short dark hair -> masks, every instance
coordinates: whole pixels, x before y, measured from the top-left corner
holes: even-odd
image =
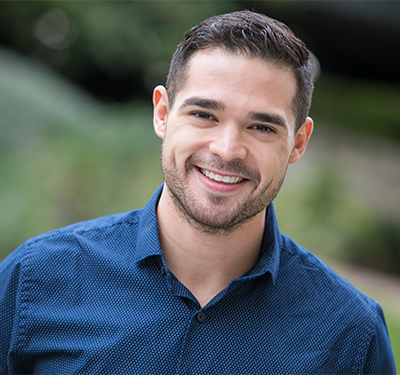
[[[170,107],[172,107],[177,93],[184,87],[190,59],[197,51],[212,48],[221,48],[228,52],[239,53],[270,62],[280,67],[289,68],[294,74],[297,84],[297,89],[292,104],[292,108],[296,121],[295,127],[297,131],[304,122],[308,114],[311,104],[312,93],[314,88],[310,55],[304,42],[297,38],[289,27],[283,23],[259,13],[245,10],[216,16],[207,19],[190,29],[185,35],[175,51],[171,62],[166,84]]]

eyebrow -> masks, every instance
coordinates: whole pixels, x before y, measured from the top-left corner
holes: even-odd
[[[279,115],[269,113],[261,112],[250,112],[249,117],[253,120],[259,121],[262,122],[269,123],[285,127],[287,127],[287,124],[285,120]]]
[[[210,110],[217,110],[222,111],[225,109],[225,105],[221,102],[217,100],[211,99],[207,99],[199,97],[190,97],[185,100],[180,107],[182,109],[188,106],[195,106]]]

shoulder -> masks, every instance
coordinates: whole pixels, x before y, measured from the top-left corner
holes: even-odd
[[[364,315],[371,315],[376,316],[378,305],[374,300],[360,291],[338,274],[321,260],[309,251],[302,247],[286,236],[282,235],[283,243],[281,257],[281,263],[279,273],[282,273],[283,279],[295,281],[297,292],[301,292],[300,295],[304,294],[311,298],[316,299],[330,306],[341,306],[342,312],[347,309],[351,310],[353,315],[357,315],[357,312]]]
[[[377,302],[356,288],[313,254],[297,244],[287,236],[283,235],[283,243],[279,276],[282,284],[288,284],[283,288],[295,298],[299,299],[308,306],[304,309],[313,310],[326,321],[330,320],[340,326],[358,328],[362,325],[366,334],[372,334],[377,325],[381,325],[383,316],[381,308]]]
[[[89,284],[111,270],[117,265],[128,265],[135,248],[137,233],[137,226],[140,220],[141,209],[128,212],[115,214],[77,223],[39,235],[28,240],[11,253],[0,265],[0,278],[5,285],[13,286],[14,293],[18,296],[18,301],[30,301],[41,295],[41,301],[46,301],[54,295],[66,291],[71,287],[76,288],[82,288],[84,282]]]
[[[327,336],[328,347],[344,356],[346,351],[348,357],[353,358],[353,373],[394,373],[394,361],[389,337],[383,312],[379,304],[374,300],[357,289],[314,255],[297,244],[287,236],[282,235],[282,244],[281,259],[278,278],[287,297],[294,303],[288,304],[287,312],[296,316],[312,316],[315,327],[316,334],[322,337]]]
[[[118,251],[118,245],[122,252],[128,248],[133,251],[136,240],[136,228],[140,219],[141,209],[115,214],[77,223],[47,232],[29,239],[8,256],[2,263],[0,269],[4,275],[16,270],[24,275],[24,279],[29,279],[29,274],[43,271],[47,275],[72,268],[77,259],[90,258],[102,256],[109,256]]]
[[[120,227],[135,227],[139,221],[141,210],[135,210],[131,211],[100,217],[95,219],[79,222],[57,229],[50,231],[34,237],[26,241],[26,246],[31,246],[43,242],[55,240],[66,237],[81,236],[85,236],[89,237],[97,234],[106,233],[116,230]]]
[[[126,240],[134,241],[136,234],[135,229],[140,218],[141,209],[127,212],[110,215],[86,221],[80,222],[61,228],[50,231],[27,240],[24,245],[26,249],[26,253],[34,252],[38,250],[48,252],[59,251],[66,247],[72,251],[76,250],[91,249],[97,246],[101,246],[107,242],[112,243]]]

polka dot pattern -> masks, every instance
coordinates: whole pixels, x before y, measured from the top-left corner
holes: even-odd
[[[272,205],[268,208],[265,233],[259,262],[251,271],[234,281],[202,309],[193,296],[167,268],[159,244],[155,208],[162,186],[155,193],[145,208],[76,224],[41,235],[26,242],[2,262],[0,269],[0,373],[69,374],[395,374],[394,360],[382,310],[377,303],[354,288],[311,254],[280,233]]]

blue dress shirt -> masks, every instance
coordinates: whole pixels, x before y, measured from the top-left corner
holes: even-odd
[[[114,215],[76,224],[44,234],[29,240],[4,260],[0,267],[0,373],[24,374],[261,374],[395,374],[395,365],[382,310],[377,303],[357,290],[310,253],[279,232],[272,203],[267,210],[265,231],[259,261],[252,270],[235,280],[202,309],[194,297],[167,268],[159,242],[156,206],[162,188],[160,186],[144,209]]]

